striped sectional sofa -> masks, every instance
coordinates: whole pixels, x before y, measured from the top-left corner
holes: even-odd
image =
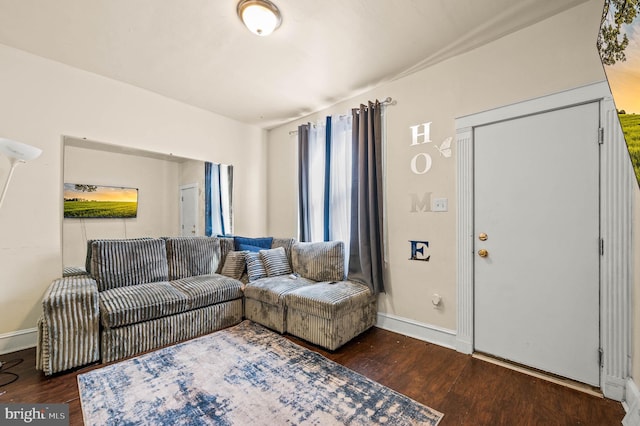
[[[183,238],[112,240],[91,241],[87,274],[57,279],[49,286],[43,298],[43,313],[38,323],[38,340],[36,367],[48,375],[98,361],[109,362],[237,324],[243,318],[243,283],[216,273],[222,256],[219,242],[216,238],[191,237]]]
[[[233,238],[195,237],[96,240],[89,243],[86,266],[87,274],[70,276],[55,280],[48,288],[43,298],[43,312],[38,324],[38,341],[36,367],[48,375],[99,361],[110,362],[238,324],[245,317],[282,333],[288,333],[333,350],[372,326],[376,315],[376,299],[365,285],[344,281],[344,249],[342,243],[298,243],[292,239],[270,238],[268,248],[240,244]]]
[[[318,242],[314,243],[296,242],[291,247],[290,258],[291,274],[269,274],[268,265],[266,273],[252,277],[251,259],[247,265],[249,281],[245,289],[245,317],[281,333],[287,333],[328,349],[334,350],[374,325],[377,311],[377,299],[369,288],[362,284],[345,280],[344,263],[345,259],[343,242]]]

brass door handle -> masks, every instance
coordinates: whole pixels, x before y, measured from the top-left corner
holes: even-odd
[[[486,241],[488,238],[487,234],[483,232],[484,233],[480,233],[478,237],[480,241]]]
[[[488,256],[488,251],[485,249],[481,249],[479,250],[478,251],[478,255],[483,258]]]

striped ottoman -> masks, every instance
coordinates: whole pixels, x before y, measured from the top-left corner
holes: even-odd
[[[320,282],[293,290],[285,294],[286,316],[286,331],[290,334],[332,351],[338,348],[350,340],[373,326],[376,320],[377,309],[376,298],[367,286],[349,281],[340,281],[336,282]]]

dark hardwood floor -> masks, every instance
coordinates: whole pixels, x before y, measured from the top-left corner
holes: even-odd
[[[620,403],[594,396],[492,364],[445,348],[374,327],[335,352],[327,352],[295,338],[290,339],[405,395],[445,414],[440,425],[620,425],[625,413]],[[22,363],[8,370],[20,376],[15,383],[0,387],[0,403],[69,403],[70,425],[83,425],[76,375],[101,366],[95,365],[47,378],[35,369],[35,348],[0,356],[0,362],[20,358],[25,359]],[[0,384],[10,377],[0,374]]]

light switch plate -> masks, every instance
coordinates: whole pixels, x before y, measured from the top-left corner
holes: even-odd
[[[448,211],[448,199],[446,198],[434,198],[432,201],[431,211],[436,212],[444,212]]]

